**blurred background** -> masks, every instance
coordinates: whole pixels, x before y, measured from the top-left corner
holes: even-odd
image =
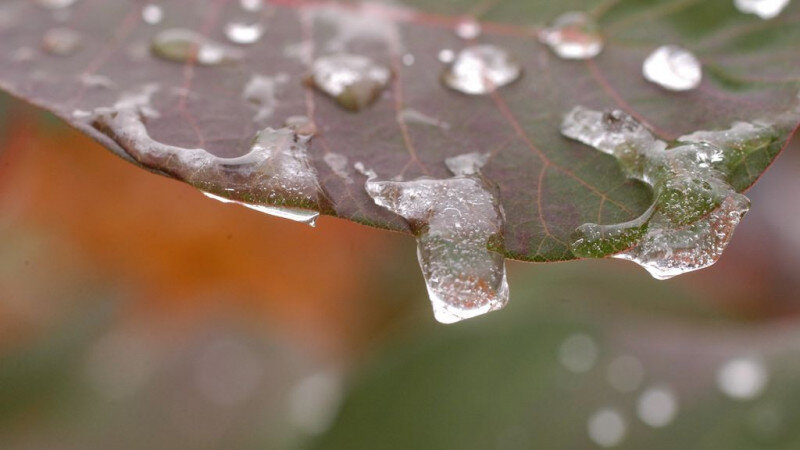
[[[391,449],[800,449],[800,158],[797,140],[749,194],[754,205],[720,264],[708,270],[660,283],[636,266],[618,261],[586,261],[546,265],[509,263],[512,301],[506,310],[450,327],[434,323],[416,260],[413,238],[324,217],[314,229],[207,199],[188,186],[137,169],[52,117],[0,96],[0,449]]]

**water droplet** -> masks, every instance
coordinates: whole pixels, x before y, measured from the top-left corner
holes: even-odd
[[[261,10],[263,6],[263,0],[240,0],[240,4],[241,8],[247,11],[254,12]]]
[[[240,60],[243,56],[242,51],[215,42],[191,30],[175,28],[162,31],[153,38],[151,49],[156,56],[166,60],[183,63],[194,61],[201,65],[216,65],[233,62]]]
[[[481,177],[460,175],[446,179],[423,178],[411,181],[377,181],[374,172],[365,169],[362,164],[356,164],[357,169],[369,175],[365,188],[376,204],[404,217],[417,237],[418,258],[424,276],[436,319],[443,323],[453,323],[502,308],[507,303],[509,294],[503,255],[488,249],[493,240],[500,239],[503,221],[502,211],[492,191]]]
[[[614,447],[622,443],[625,438],[627,431],[627,422],[623,416],[616,409],[610,408],[603,408],[591,416],[588,421],[588,433],[591,440],[599,446],[607,448]]]
[[[574,11],[563,14],[556,19],[552,26],[541,31],[539,35],[539,40],[550,47],[553,52],[562,59],[591,59],[600,54],[604,47],[604,40],[600,34],[595,20],[587,13]]]
[[[403,64],[406,66],[412,66],[415,62],[415,58],[413,54],[408,53],[408,54],[403,55],[402,60]]]
[[[82,42],[81,35],[74,30],[67,28],[56,28],[48,31],[44,36],[42,42],[42,48],[48,53],[59,56],[66,56],[74,54],[80,49]]]
[[[790,2],[790,0],[734,0],[734,4],[739,11],[743,13],[752,14],[756,15],[762,19],[768,20],[777,17],[785,8]]]
[[[144,22],[151,25],[155,25],[160,23],[163,19],[164,15],[163,9],[159,5],[153,4],[148,4],[142,7],[142,18]]]
[[[731,360],[725,363],[717,372],[717,385],[722,392],[729,397],[736,400],[751,400],[759,396],[763,392],[766,387],[768,379],[768,373],[765,364],[759,359],[752,357],[739,357]]]
[[[640,420],[652,427],[659,428],[669,425],[675,418],[678,412],[678,402],[676,394],[669,387],[663,386],[650,387],[642,393],[637,402],[637,414]]]
[[[564,341],[559,348],[558,358],[560,363],[568,370],[575,373],[584,373],[592,369],[596,363],[599,355],[599,348],[596,342],[591,336],[584,334],[572,334]]]
[[[442,49],[438,54],[438,58],[440,62],[447,64],[448,64],[452,63],[455,59],[455,53],[453,50],[449,49]]]
[[[260,23],[252,23],[234,22],[229,24],[225,28],[225,33],[228,39],[232,42],[243,45],[254,44],[262,37],[264,30]]]
[[[405,124],[416,124],[439,127],[443,129],[449,129],[451,125],[434,117],[429,116],[417,110],[410,108],[405,108],[399,112],[399,117]]]
[[[46,8],[53,9],[62,9],[67,8],[78,2],[78,0],[37,0],[37,4]]]
[[[307,150],[311,137],[300,135],[288,128],[277,129],[267,128],[257,134],[249,152],[243,156],[232,158],[217,157],[200,148],[182,148],[161,143],[150,137],[144,121],[153,114],[149,98],[155,90],[151,89],[147,92],[126,95],[112,107],[95,109],[92,125],[117,143],[133,158],[144,166],[164,172],[195,187],[221,201],[240,204],[249,208],[272,215],[313,225],[319,214],[319,187],[315,171],[308,161]]]
[[[643,74],[646,79],[666,89],[674,91],[686,91],[698,87],[702,80],[702,67],[700,62],[690,51],[674,45],[669,45],[660,47],[648,56],[643,65]]]
[[[242,95],[243,99],[257,107],[257,112],[253,119],[256,123],[262,123],[271,117],[278,103],[276,97],[277,89],[282,85],[288,82],[289,78],[287,74],[280,74],[273,76],[253,75],[245,86]]]
[[[370,59],[364,56],[345,54],[338,54],[319,58],[313,63],[311,80],[316,88],[335,99],[340,106],[352,111],[358,111],[373,103],[388,85],[392,77],[392,72],[386,67],[375,63]]]
[[[521,65],[503,49],[492,45],[477,45],[465,48],[458,54],[453,62],[445,71],[442,78],[445,85],[454,90],[471,95],[486,95],[517,80],[522,74]]]
[[[612,387],[618,391],[624,393],[628,393],[633,392],[638,389],[644,379],[645,372],[643,366],[639,360],[632,356],[623,355],[610,362],[607,368],[607,380]]]
[[[668,149],[666,143],[656,139],[646,128],[621,111],[599,112],[576,106],[565,118],[561,128],[564,135],[615,156],[628,177],[638,179],[653,186],[655,202],[642,216],[627,223],[608,225],[585,224],[578,228],[573,246],[574,254],[584,257],[600,257],[610,255],[635,262],[646,268],[655,278],[664,279],[710,266],[720,258],[742,217],[749,210],[749,200],[728,184],[725,172],[727,163],[741,157],[744,150],[735,150],[733,145],[718,146],[709,141],[678,142]],[[708,133],[725,135],[728,131]]]
[[[456,25],[456,33],[459,38],[466,40],[472,40],[477,38],[481,35],[482,31],[482,27],[478,22],[471,18],[468,18],[463,20]]]

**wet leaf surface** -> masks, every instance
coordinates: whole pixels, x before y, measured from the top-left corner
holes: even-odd
[[[559,1],[525,2],[473,0],[368,4],[274,0],[251,12],[237,2],[218,0],[177,0],[160,2],[163,17],[143,14],[139,1],[81,0],[66,8],[45,8],[38,2],[15,0],[0,4],[0,88],[54,113],[95,138],[117,154],[133,161],[123,143],[98,130],[86,113],[115,105],[124,95],[156,85],[149,106],[158,113],[146,121],[147,132],[156,142],[183,148],[201,148],[221,158],[245,155],[259,129],[282,127],[290,116],[311,116],[318,131],[308,151],[310,165],[317,171],[323,194],[318,206],[326,214],[397,231],[411,231],[404,220],[375,205],[363,188],[365,177],[352,168],[359,161],[383,178],[450,177],[444,159],[473,151],[491,154],[481,173],[497,187],[506,218],[503,235],[506,255],[520,260],[551,261],[574,259],[568,243],[576,227],[588,222],[603,224],[626,222],[640,216],[653,201],[649,187],[626,178],[614,158],[562,137],[558,131],[563,115],[577,104],[596,109],[620,108],[651,128],[659,138],[668,141],[699,130],[727,129],[732,122],[766,119],[795,107],[800,81],[800,4],[793,2],[777,18],[767,21],[738,11],[729,0],[623,1]],[[440,77],[446,66],[438,58],[442,49],[457,51],[473,42],[461,39],[455,31],[465,15],[478,19],[482,33],[473,41],[503,47],[523,65],[523,77],[487,96],[469,96],[443,87]],[[309,64],[314,58],[344,51],[366,57],[393,70],[391,84],[359,112],[350,112],[308,85]],[[593,14],[606,41],[604,51],[593,60],[563,61],[537,40],[537,31],[571,9]],[[704,79],[697,89],[679,93],[668,92],[644,80],[640,64],[654,49],[667,43],[690,49],[704,65]],[[150,48],[153,37],[168,29],[187,29],[221,48],[223,53],[193,54],[184,62],[153,56]],[[794,131],[783,129],[779,144],[757,149],[734,172],[733,185],[742,190],[756,181]],[[260,23],[264,35],[251,45],[238,44],[228,39],[230,23]],[[65,50],[47,39],[53,29],[70,29],[80,37]],[[244,95],[245,87],[257,76],[271,80],[268,95]],[[175,176],[151,165],[150,170]],[[431,120],[407,120],[410,115]]]

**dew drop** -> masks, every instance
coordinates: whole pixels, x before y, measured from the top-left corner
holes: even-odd
[[[643,74],[646,79],[668,90],[677,91],[685,91],[697,88],[702,80],[702,67],[700,62],[689,50],[673,45],[669,45],[660,47],[648,56],[643,65]]]
[[[162,31],[154,37],[151,46],[152,53],[160,58],[170,61],[182,63],[194,61],[201,65],[213,66],[240,60],[243,56],[240,50],[217,43],[191,30],[175,28]]]
[[[163,9],[159,5],[153,4],[146,4],[142,9],[142,18],[144,22],[151,25],[155,25],[161,23],[163,19],[164,15]]]
[[[777,17],[786,7],[790,2],[790,0],[733,0],[736,7],[740,12],[748,14],[753,14],[765,20],[771,19]]]
[[[58,56],[68,56],[74,54],[81,48],[82,42],[81,35],[74,30],[67,28],[55,28],[48,31],[44,36],[42,42],[42,47],[47,53]]]
[[[480,24],[475,20],[471,18],[467,18],[459,22],[456,26],[455,30],[458,37],[465,40],[473,40],[479,37],[482,32],[482,28]]]
[[[358,111],[373,103],[388,85],[392,77],[392,73],[387,67],[377,64],[365,56],[346,54],[337,54],[319,58],[313,63],[311,81],[317,89],[335,99],[338,104],[349,111]]]
[[[703,132],[681,138],[669,148],[665,142],[656,139],[646,128],[621,111],[600,112],[577,106],[566,116],[562,125],[562,134],[616,157],[626,175],[652,185],[656,202],[642,216],[627,223],[608,225],[584,224],[576,230],[572,248],[576,255],[584,257],[610,256],[635,262],[645,268],[657,279],[665,279],[710,266],[720,258],[740,221],[749,208],[749,200],[728,184],[726,172],[728,166],[748,153],[742,146],[744,141],[733,143],[708,137],[731,136],[731,131]],[[774,135],[775,131],[767,127],[757,128],[760,134]],[[748,139],[764,139],[758,133]]]
[[[612,408],[603,408],[595,413],[589,418],[587,426],[590,439],[597,445],[606,448],[616,447],[624,441],[627,431],[627,422],[620,412]]]
[[[728,361],[717,371],[717,386],[724,394],[733,399],[742,401],[751,400],[759,396],[765,390],[768,380],[768,373],[765,365],[761,360],[751,357],[740,357]]]
[[[640,396],[637,403],[637,416],[646,424],[652,427],[657,428],[665,427],[673,422],[678,412],[678,402],[676,394],[669,387],[663,386],[657,386],[646,389]]]
[[[442,323],[453,323],[500,309],[507,303],[509,294],[503,255],[489,249],[491,241],[500,239],[503,222],[502,211],[491,189],[482,178],[476,175],[459,175],[445,179],[424,178],[411,181],[378,181],[374,172],[365,169],[361,163],[356,168],[368,175],[366,190],[376,204],[403,217],[417,237],[418,258],[426,283],[435,318]]]
[[[483,95],[488,94],[519,79],[522,73],[521,65],[503,49],[492,45],[477,45],[465,48],[455,58],[452,64],[448,66],[442,77],[444,84],[451,89],[470,95]]]
[[[576,59],[581,60],[594,58],[604,49],[604,40],[600,34],[595,20],[587,13],[574,11],[563,14],[556,19],[552,26],[541,31],[539,35],[539,40],[550,47],[557,56],[564,59]]]
[[[253,44],[259,41],[263,34],[264,30],[260,23],[252,23],[234,22],[228,24],[225,28],[225,32],[226,36],[231,42],[244,45]]]

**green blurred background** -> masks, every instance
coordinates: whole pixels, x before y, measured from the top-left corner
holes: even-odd
[[[721,263],[708,270],[661,283],[634,265],[617,261],[585,261],[548,265],[509,263],[512,302],[504,311],[454,326],[437,325],[432,319],[411,238],[324,217],[315,230],[207,199],[189,187],[136,169],[50,117],[3,96],[0,105],[0,449],[593,449],[800,449],[800,257],[800,159],[796,141],[750,194],[754,205]]]

